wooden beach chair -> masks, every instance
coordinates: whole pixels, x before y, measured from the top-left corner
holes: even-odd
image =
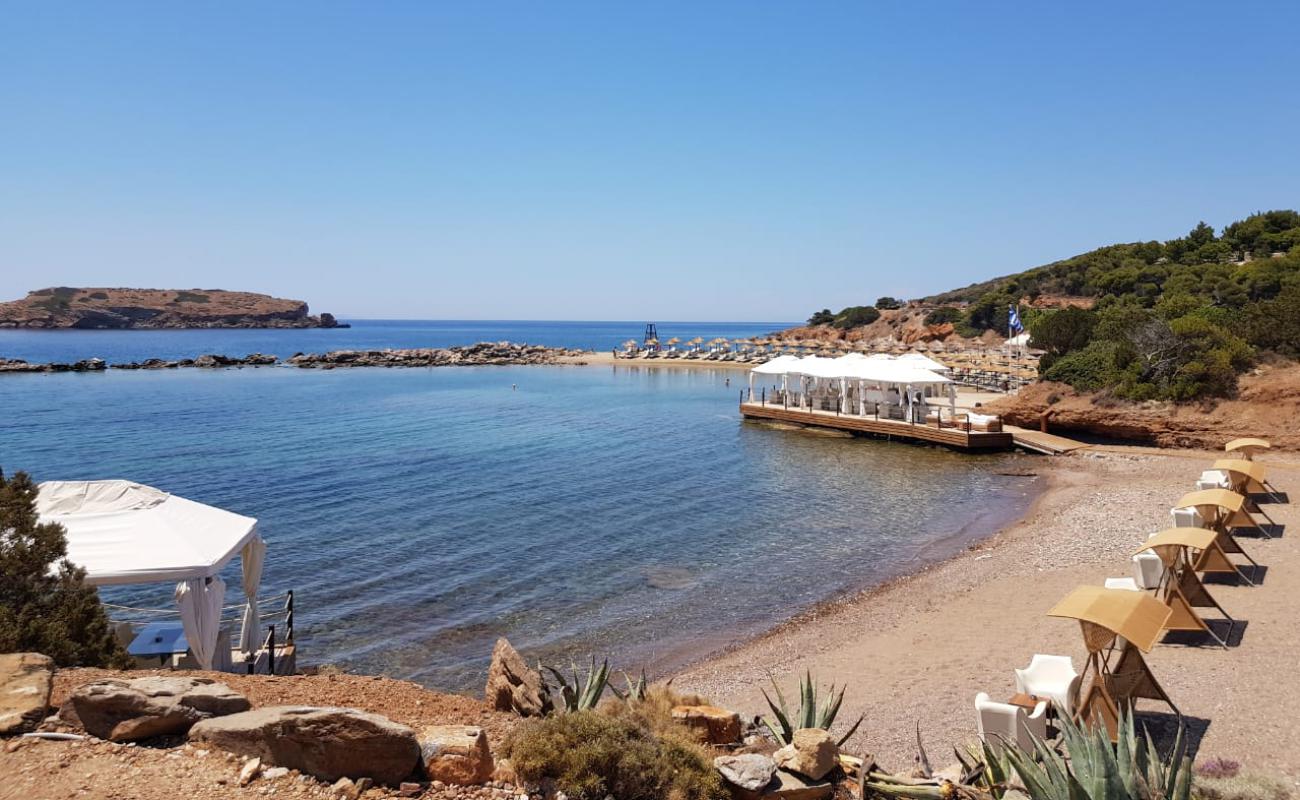
[[[1170,608],[1171,614],[1165,625],[1165,630],[1203,633],[1208,634],[1226,649],[1236,622],[1213,597],[1198,576],[1195,565],[1200,554],[1213,551],[1218,547],[1216,531],[1198,528],[1170,528],[1153,535],[1137,550],[1137,554],[1152,553],[1159,557],[1165,567],[1155,595]],[[1197,608],[1216,608],[1229,623],[1227,635],[1221,638],[1197,612]],[[1221,560],[1226,561],[1226,556],[1220,554]]]
[[[1162,633],[1171,614],[1169,606],[1143,592],[1080,585],[1048,612],[1049,616],[1072,619],[1079,621],[1088,657],[1080,677],[1089,682],[1079,701],[1074,704],[1076,721],[1084,725],[1104,724],[1113,742],[1118,740],[1118,727],[1121,708],[1131,713],[1140,698],[1162,701],[1181,719],[1181,713],[1160,685],[1141,654],[1150,650]]]

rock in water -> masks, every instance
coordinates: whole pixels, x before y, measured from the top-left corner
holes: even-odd
[[[354,780],[369,778],[381,783],[396,785],[411,774],[420,759],[420,746],[413,730],[379,715],[348,708],[287,706],[264,708],[202,721],[190,728],[190,741],[209,743],[233,753],[259,757],[263,762],[298,770],[330,782],[346,777]]]
[[[495,766],[486,735],[482,729],[475,726],[439,725],[426,727],[419,736],[421,759],[430,780],[438,780],[448,784],[467,786],[485,783],[493,779]]]
[[[541,716],[552,710],[549,696],[544,693],[541,675],[527,666],[523,659],[504,637],[498,639],[494,648],[485,689],[485,700],[490,707],[499,711],[514,711],[523,716]]]
[[[44,655],[36,653],[13,653],[0,655],[0,736],[28,732],[44,719],[51,695],[54,666],[52,659]]]
[[[833,737],[825,730],[816,728],[805,728],[794,731],[791,743],[778,750],[773,757],[778,766],[817,781],[821,779],[838,765],[838,747]]]
[[[774,759],[758,754],[741,754],[743,755],[721,756],[714,759],[714,766],[729,783],[747,791],[756,792],[766,787],[773,777],[777,769]]]
[[[713,706],[705,705],[695,706],[676,706],[671,711],[673,719],[687,726],[701,743],[718,745],[731,744],[739,741],[741,736],[741,723],[737,713]]]
[[[195,723],[213,717],[245,711],[251,707],[249,701],[226,685],[206,678],[172,677],[147,677],[130,680],[108,679],[85,684],[74,690],[71,699],[76,715],[87,732],[97,737],[114,741],[129,741],[185,732]]]

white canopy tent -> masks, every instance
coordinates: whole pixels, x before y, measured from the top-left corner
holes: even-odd
[[[927,356],[920,353],[906,353],[897,357],[896,362],[911,364],[929,370],[941,373],[951,372],[949,367]]]
[[[258,645],[258,623],[256,600],[265,550],[255,519],[172,495],[155,488],[123,480],[98,481],[53,481],[40,483],[36,509],[41,521],[61,524],[67,532],[68,560],[85,569],[87,583],[98,586],[177,581],[175,596],[189,647],[202,668],[211,669],[217,659],[217,641],[226,585],[218,575],[237,554],[241,556],[247,604],[240,647],[250,651]]]
[[[840,398],[847,398],[850,380],[858,385],[858,413],[866,414],[865,386],[869,384],[882,387],[889,386],[898,388],[898,405],[906,406],[910,417],[913,400],[911,389],[915,387],[936,387],[953,383],[949,378],[924,366],[918,359],[937,364],[924,356],[912,358],[898,358],[851,354],[833,359],[814,356],[799,358],[782,356],[750,371],[750,396],[752,400],[754,375],[781,375],[783,394],[787,389],[787,378],[792,375],[804,379],[838,381]],[[955,393],[948,391],[950,407],[955,411]]]

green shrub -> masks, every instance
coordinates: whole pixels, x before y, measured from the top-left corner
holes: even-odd
[[[831,324],[835,320],[835,315],[828,309],[824,309],[814,313],[808,320],[808,325],[812,326],[825,325]]]
[[[88,295],[89,299],[100,300],[105,300],[109,299],[109,295],[104,292],[95,292]]]
[[[1243,311],[1241,329],[1248,342],[1255,346],[1293,357],[1300,356],[1300,286],[1289,286],[1274,299],[1248,305]]]
[[[878,298],[874,306],[879,309],[894,310],[901,308],[904,302],[889,296]]]
[[[1104,341],[1094,341],[1085,347],[1067,354],[1047,361],[1048,365],[1044,368],[1040,376],[1045,380],[1062,382],[1082,391],[1096,391],[1112,384],[1118,379],[1119,374],[1116,365],[1120,345],[1116,342]]]
[[[836,328],[849,329],[870,324],[879,319],[881,312],[874,306],[853,306],[841,310],[835,317],[831,324]]]
[[[60,666],[128,666],[129,660],[110,628],[95,588],[84,584],[85,571],[67,561],[66,533],[62,525],[38,522],[35,504],[37,488],[25,473],[19,472],[7,481],[0,471],[0,556],[0,652],[37,651],[50,657]]]
[[[207,294],[196,293],[185,291],[178,291],[172,303],[188,303],[205,304],[210,302],[210,298]]]
[[[1084,347],[1090,342],[1097,324],[1097,315],[1090,310],[1079,308],[1065,308],[1035,315],[1029,325],[1031,340],[1034,346],[1044,350],[1049,354],[1061,356]]]
[[[957,323],[962,319],[963,315],[960,309],[950,306],[941,306],[930,311],[925,318],[926,325],[936,325],[948,323]]]
[[[602,800],[610,795],[621,800],[721,800],[731,797],[706,750],[683,736],[656,735],[631,719],[614,717],[590,710],[525,721],[512,731],[502,748],[522,780],[533,785],[549,780],[574,800]]]

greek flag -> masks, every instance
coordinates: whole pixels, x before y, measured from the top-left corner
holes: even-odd
[[[1008,327],[1011,336],[1016,336],[1024,332],[1024,328],[1015,306],[1010,304],[1009,308]]]

